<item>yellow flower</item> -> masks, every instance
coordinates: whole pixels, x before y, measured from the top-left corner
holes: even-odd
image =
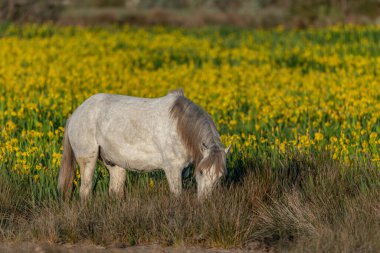
[[[316,134],[315,132],[315,137],[313,138],[317,141],[320,141],[324,139],[324,135],[318,132]]]
[[[40,176],[38,175],[34,175],[33,178],[34,182],[37,182],[39,180]]]
[[[153,180],[150,178],[149,181],[149,188],[152,188],[150,189],[154,188],[154,184],[155,185]]]

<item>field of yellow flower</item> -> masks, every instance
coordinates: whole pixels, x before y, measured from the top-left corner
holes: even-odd
[[[244,156],[268,157],[274,159],[296,151],[304,153],[326,152],[334,159],[345,163],[362,162],[380,165],[380,26],[357,27],[351,26],[339,26],[321,29],[311,28],[303,31],[277,29],[267,30],[216,28],[204,28],[191,30],[156,27],[152,28],[116,27],[101,28],[57,27],[50,25],[7,25],[0,28],[0,170],[12,175],[25,176],[34,182],[40,183],[55,192],[55,177],[59,167],[65,121],[77,106],[92,94],[103,92],[145,97],[159,97],[178,87],[184,88],[185,95],[204,108],[212,115],[225,145],[233,144],[233,157]]]

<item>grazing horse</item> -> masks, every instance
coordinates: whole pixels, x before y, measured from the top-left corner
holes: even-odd
[[[123,195],[126,176],[126,169],[137,171],[150,171],[158,169],[163,169],[168,180],[170,191],[176,195],[180,195],[182,188],[182,170],[190,164],[194,162],[198,194],[199,198],[207,196],[220,177],[226,173],[226,156],[229,148],[224,149],[215,125],[210,115],[194,103],[185,97],[182,90],[175,90],[160,98],[143,98],[127,96],[106,94],[97,94],[92,96],[80,105],[67,121],[64,134],[63,145],[63,152],[58,180],[58,190],[66,197],[70,195],[75,171],[75,161],[79,164],[81,177],[80,196],[82,200],[86,200],[92,193],[92,182],[97,159],[101,159],[109,170],[110,178],[109,195]]]

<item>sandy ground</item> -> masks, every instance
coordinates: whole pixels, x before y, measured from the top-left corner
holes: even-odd
[[[19,243],[4,243],[0,244],[0,252],[3,253],[72,253],[76,252],[83,253],[199,253],[203,252],[208,253],[230,253],[261,252],[256,250],[243,250],[235,249],[231,250],[215,249],[210,249],[173,247],[164,247],[155,244],[151,245],[132,246],[118,245],[107,247],[80,244],[78,245],[67,244],[61,245],[45,243],[34,243],[23,242]]]

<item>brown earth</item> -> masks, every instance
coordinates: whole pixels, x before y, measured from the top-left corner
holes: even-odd
[[[375,0],[331,0],[327,1],[305,0],[284,1],[280,0],[263,1],[255,0],[210,0],[206,1],[192,0],[183,0],[179,1],[169,0],[154,1],[150,0],[66,0],[62,1],[52,0],[2,0],[0,4],[0,21],[9,21],[21,23],[30,22],[50,22],[63,25],[90,25],[129,24],[141,26],[158,25],[188,27],[197,27],[215,25],[242,27],[276,27],[280,25],[289,28],[304,28],[310,26],[324,26],[349,23],[358,24],[380,24],[380,2]]]
[[[232,249],[228,250],[222,249],[208,249],[202,248],[180,247],[164,247],[156,244],[146,245],[133,246],[119,245],[112,245],[108,247],[99,246],[88,244],[62,244],[38,243],[23,242],[19,243],[8,243],[0,244],[0,252],[5,253],[22,253],[26,252],[31,253],[72,253],[76,252],[83,253],[204,253],[202,252],[210,253],[234,253],[257,252],[263,252],[259,250],[248,250]]]

